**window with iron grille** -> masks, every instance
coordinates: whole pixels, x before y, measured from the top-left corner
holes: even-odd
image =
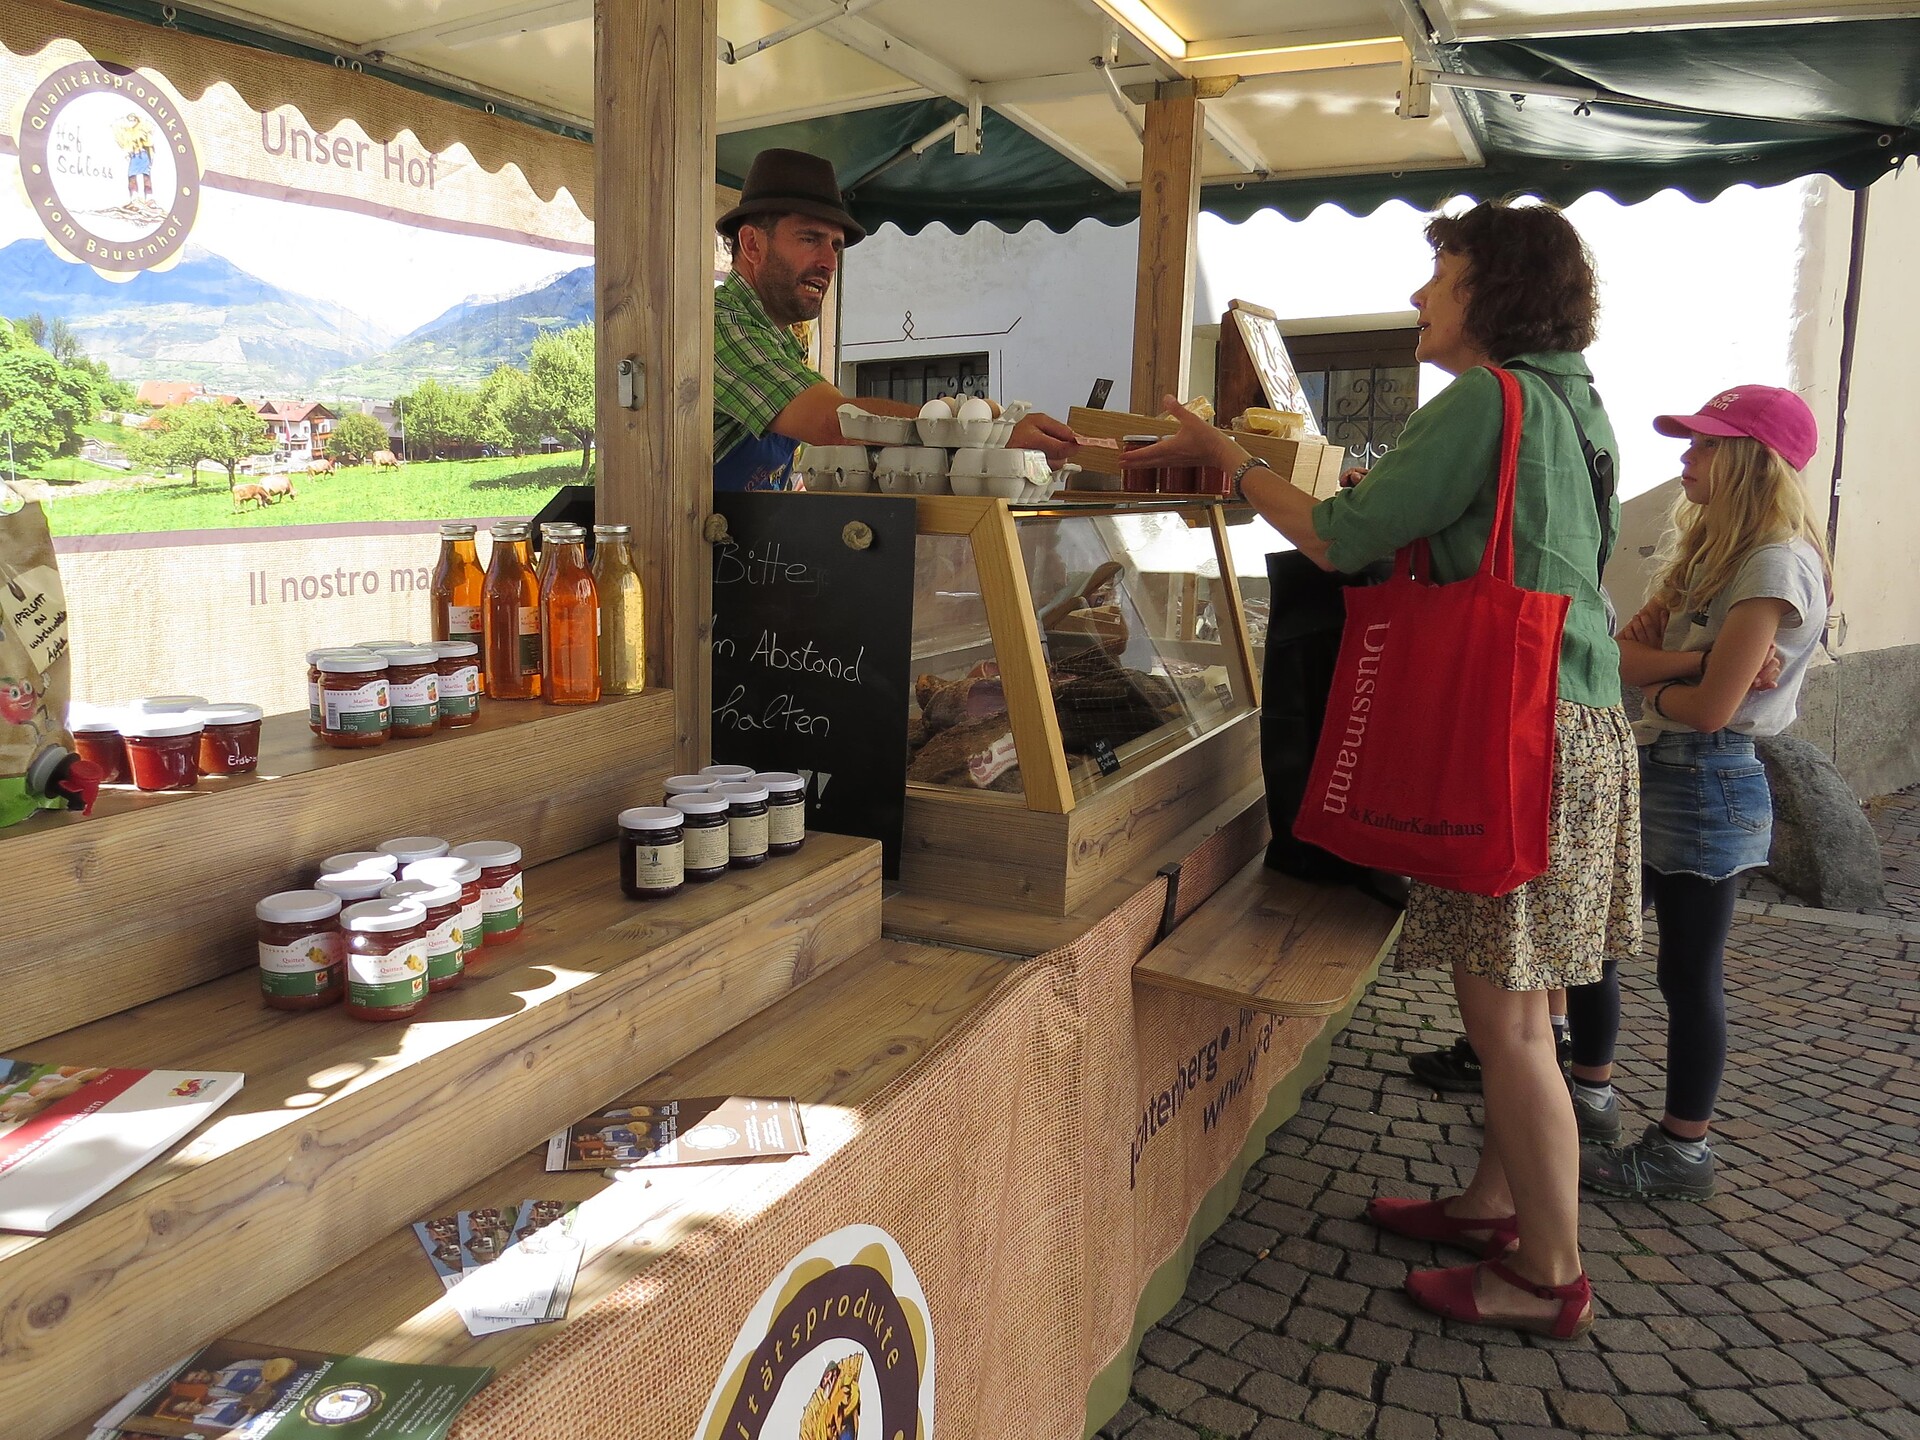
[[[1419,367],[1415,354],[1419,331],[1410,329],[1288,336],[1286,346],[1323,435],[1331,442],[1344,446],[1357,464],[1365,467],[1393,448],[1417,404]]]
[[[989,355],[977,353],[934,357],[917,357],[861,362],[856,367],[856,392],[857,397],[884,398],[916,405],[943,395],[989,396]]]

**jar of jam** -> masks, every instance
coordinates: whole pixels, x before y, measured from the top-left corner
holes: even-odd
[[[684,880],[683,816],[679,810],[667,806],[629,808],[618,815],[622,890],[628,897],[638,899],[660,898],[680,891]]]
[[[207,697],[196,695],[161,695],[144,697],[133,702],[129,708],[134,714],[142,715],[180,714],[209,704]]]
[[[71,727],[76,752],[84,759],[99,767],[103,775],[102,784],[130,784],[130,776],[127,746],[119,728],[122,722],[103,718],[74,722]]]
[[[257,768],[263,711],[260,706],[244,703],[205,705],[192,713],[203,722],[198,751],[198,766],[202,774],[220,776],[251,773]]]
[[[393,873],[371,864],[337,869],[324,869],[315,882],[315,888],[333,894],[348,904],[379,898],[387,886],[395,882]]]
[[[754,868],[764,863],[768,853],[768,792],[762,785],[750,782],[720,784],[712,793],[727,800],[729,859],[731,868]]]
[[[122,723],[121,732],[126,745],[129,768],[134,784],[142,791],[167,791],[192,789],[199,777],[198,754],[202,724],[197,717],[183,713],[135,714]]]
[[[1153,494],[1164,488],[1163,481],[1166,472],[1164,467],[1143,466],[1123,469],[1123,490],[1128,493],[1139,494]],[[1159,442],[1163,437],[1155,435],[1130,435],[1123,438],[1122,453],[1129,453]]]
[[[365,655],[371,652],[350,647],[329,647],[307,651],[308,674],[309,723],[311,731],[316,735],[320,735],[324,727],[324,717],[321,693],[321,672],[319,666],[319,660],[332,655]]]
[[[445,857],[451,848],[447,840],[429,836],[407,836],[384,840],[377,846],[377,852],[393,857],[397,869],[401,869],[415,861]]]
[[[346,1013],[356,1019],[371,1021],[403,1020],[415,1015],[424,1004],[427,989],[424,941],[428,911],[418,900],[378,898],[347,906],[339,917],[346,944]]]
[[[754,780],[766,789],[768,796],[768,854],[783,855],[799,851],[806,838],[805,798],[806,780],[801,775],[791,772],[759,772]]]
[[[424,947],[427,963],[427,984],[430,993],[456,988],[463,978],[465,953],[459,927],[462,893],[458,882],[404,879],[388,885],[382,893],[385,898],[415,900],[426,908]]]
[[[484,943],[488,945],[507,943],[520,935],[524,922],[522,852],[519,846],[505,841],[476,841],[453,847],[451,855],[476,862],[481,868],[481,896]]]
[[[470,640],[448,640],[433,643],[438,680],[437,714],[439,727],[445,729],[466,727],[476,722],[480,705],[481,685],[478,644]]]
[[[401,871],[401,879],[457,884],[461,891],[461,907],[459,912],[456,933],[462,944],[463,970],[483,944],[484,926],[482,903],[481,868],[475,861],[449,855],[444,857],[411,861]]]
[[[710,776],[694,774],[668,776],[663,785],[664,794],[670,802],[671,797],[678,794],[703,793],[711,790],[717,782]]]
[[[386,660],[392,738],[424,738],[435,734],[438,727],[438,674],[436,653],[429,647],[395,647],[376,652]]]
[[[734,764],[714,764],[703,767],[699,773],[713,783],[737,783],[751,781],[756,773],[752,767]]]
[[[323,655],[317,663],[321,674],[322,741],[338,748],[363,748],[384,744],[390,735],[391,723],[387,660],[377,653]]]
[[[667,805],[683,814],[683,871],[685,880],[699,882],[716,880],[725,874],[731,863],[729,832],[729,800],[711,791],[669,795]]]
[[[316,1010],[343,1000],[345,992],[345,948],[338,918],[343,905],[340,896],[322,890],[294,890],[267,896],[256,904],[258,961],[263,1002],[267,1008],[290,1011]]]
[[[359,868],[376,869],[392,878],[396,877],[400,863],[397,857],[383,850],[357,850],[337,853],[322,860],[319,864],[319,869],[322,874]]]

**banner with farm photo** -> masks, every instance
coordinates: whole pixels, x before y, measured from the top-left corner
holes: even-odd
[[[529,181],[539,155],[487,168],[458,137],[463,123],[496,137],[502,121],[364,77],[86,12],[29,3],[0,17],[0,477],[45,506],[69,584],[77,698],[110,705],[153,690],[182,690],[292,709],[303,703],[298,654],[317,645],[426,631],[426,598],[414,586],[433,565],[435,521],[533,514],[558,487],[591,476],[593,267],[588,146],[523,126],[514,143],[553,150],[544,196]]]

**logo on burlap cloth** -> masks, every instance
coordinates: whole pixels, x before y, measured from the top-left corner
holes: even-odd
[[[696,1434],[704,1440],[933,1440],[934,1354],[927,1300],[902,1250],[890,1236],[875,1226],[851,1226],[820,1239],[795,1258],[761,1295],[740,1332]]]

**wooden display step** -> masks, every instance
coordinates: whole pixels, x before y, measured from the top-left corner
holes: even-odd
[[[1399,913],[1349,887],[1311,884],[1266,868],[1263,857],[1255,857],[1133,967],[1136,983],[1223,999],[1259,1011],[1285,1016],[1324,1016],[1339,1013],[1352,1000],[1398,928]]]
[[[612,838],[621,806],[654,802],[676,756],[673,693],[658,690],[582,707],[487,701],[476,726],[363,750],[332,749],[312,737],[304,712],[266,718],[256,775],[204,781],[193,791],[150,794],[119,788],[104,793],[92,817],[50,812],[0,832],[0,876],[5,876],[7,924],[0,940],[0,1053],[255,964],[253,903],[264,894],[307,885],[320,858],[404,834],[512,840],[534,865]]]
[[[185,1143],[46,1236],[0,1235],[0,1436],[31,1440],[97,1414],[146,1374],[307,1284],[563,1126],[718,1037],[880,938],[880,846],[870,841],[815,834],[800,853],[650,902],[629,901],[619,892],[617,846],[601,845],[527,872],[527,929],[514,943],[479,953],[477,970],[462,988],[438,995],[415,1022],[367,1025],[335,1009],[296,1015],[262,1009],[253,974],[233,975],[42,1041],[29,1053],[66,1063],[244,1071],[246,1087]]]
[[[721,1094],[792,1095],[802,1102],[810,1154],[790,1159],[652,1170],[643,1183],[615,1182],[599,1171],[546,1174],[543,1148],[524,1152],[499,1169],[423,1203],[397,1221],[347,1228],[366,1248],[295,1293],[226,1329],[238,1339],[407,1362],[494,1366],[505,1371],[582,1320],[590,1307],[724,1215],[749,1194],[773,1200],[855,1132],[847,1110],[867,1101],[915,1067],[937,1043],[987,1000],[1010,972],[1006,961],[975,952],[881,941],[632,1089],[662,1098]],[[474,1339],[455,1314],[408,1224],[434,1214],[535,1196],[580,1201],[589,1246],[566,1320]],[[85,1426],[64,1433],[80,1440]]]

